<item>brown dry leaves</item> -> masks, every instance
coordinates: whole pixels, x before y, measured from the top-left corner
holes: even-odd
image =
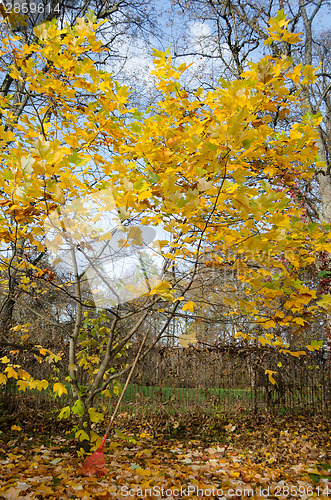
[[[140,440],[134,445],[113,437],[104,450],[107,463],[108,475],[102,478],[84,477],[77,472],[80,462],[75,456],[74,449],[64,450],[67,440],[63,437],[53,438],[50,446],[38,444],[27,435],[20,433],[18,437],[0,442],[1,452],[0,497],[9,500],[34,499],[62,499],[163,498],[174,499],[195,497],[206,498],[250,498],[322,498],[331,498],[331,448],[328,433],[328,423],[313,419],[298,419],[291,422],[285,420],[274,422],[256,422],[256,428],[250,427],[247,422],[230,422],[223,426],[224,434],[221,438],[207,442],[201,439],[171,439],[165,436],[152,437],[147,431],[134,434]]]

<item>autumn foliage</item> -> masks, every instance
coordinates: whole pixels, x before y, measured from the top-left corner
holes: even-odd
[[[36,27],[34,41],[27,46],[21,38],[9,33],[0,57],[11,60],[10,75],[20,89],[22,102],[13,102],[9,96],[0,98],[1,126],[0,206],[1,282],[4,303],[1,335],[10,351],[2,358],[1,384],[15,381],[20,391],[51,388],[59,396],[69,393],[65,383],[71,384],[72,402],[61,411],[62,419],[73,413],[83,418],[76,437],[82,440],[98,439],[89,428],[90,422],[101,422],[104,416],[94,406],[95,396],[114,382],[110,372],[116,355],[124,352],[135,330],[123,333],[115,326],[122,309],[112,308],[114,326],[109,326],[110,318],[90,316],[91,305],[83,301],[77,272],[69,279],[56,275],[56,268],[37,266],[46,251],[45,222],[53,213],[60,218],[65,206],[110,189],[122,224],[134,220],[136,225],[159,227],[169,236],[159,241],[160,254],[165,262],[164,273],[136,306],[137,325],[148,307],[164,309],[164,303],[170,304],[170,316],[180,309],[193,314],[197,307],[188,293],[202,264],[220,270],[231,253],[239,272],[239,283],[229,283],[223,301],[230,314],[246,314],[260,329],[257,335],[237,332],[237,336],[248,342],[256,337],[259,343],[298,356],[320,347],[321,343],[302,337],[302,346],[292,349],[279,331],[295,332],[299,340],[309,322],[330,310],[330,296],[319,292],[305,273],[321,250],[330,252],[330,226],[306,223],[302,206],[291,195],[294,186],[311,177],[321,164],[316,143],[316,129],[322,117],[304,110],[300,90],[314,82],[314,67],[294,65],[290,58],[268,56],[253,64],[235,81],[220,80],[218,87],[208,93],[202,89],[188,90],[181,86],[181,76],[187,68],[186,64],[174,66],[169,52],[155,52],[153,73],[160,95],[159,102],[142,113],[130,108],[129,88],[120,85],[94,62],[104,50],[95,34],[96,20],[91,12],[85,19],[79,19],[75,26],[58,29],[55,21]],[[46,289],[41,283],[48,287],[69,293],[77,307],[75,327],[68,340],[70,351],[67,380],[39,380],[11,360],[16,352],[32,352],[40,362],[56,363],[60,355],[29,338],[29,327],[14,320],[10,313],[19,297],[43,296]],[[297,36],[288,34],[280,13],[270,24],[269,34],[273,41],[297,42]],[[303,117],[282,128],[274,125],[274,116],[286,117],[294,109],[302,109]],[[53,240],[53,249],[62,245],[67,220]],[[174,282],[170,278],[172,268],[179,272],[185,266],[186,276]],[[83,389],[77,378],[78,367],[87,375]],[[119,339],[117,344],[109,345],[115,330]],[[79,244],[80,233],[76,230],[75,245]]]

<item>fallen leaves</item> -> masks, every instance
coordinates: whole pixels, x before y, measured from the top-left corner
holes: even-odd
[[[290,420],[286,419],[270,422],[255,420],[255,428],[251,428],[248,420],[243,420],[220,425],[225,435],[218,439],[170,439],[166,434],[153,437],[145,432],[133,433],[135,437],[131,441],[122,439],[117,434],[104,446],[104,453],[107,464],[107,475],[103,477],[87,477],[76,472],[80,462],[75,456],[74,441],[68,451],[63,451],[63,446],[68,444],[65,438],[54,437],[50,445],[38,444],[21,433],[20,439],[0,440],[1,454],[0,497],[8,500],[61,499],[74,498],[78,499],[157,498],[179,499],[187,497],[235,499],[245,498],[244,490],[252,492],[249,498],[277,498],[281,500],[290,497],[328,499],[331,495],[331,448],[328,432],[328,422],[321,423],[317,418]],[[125,434],[130,434],[126,426]]]

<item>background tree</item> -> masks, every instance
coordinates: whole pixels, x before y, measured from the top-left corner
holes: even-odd
[[[294,66],[303,62],[308,67],[319,67],[313,85],[308,86],[293,82],[293,91],[299,90],[304,107],[289,107],[281,113],[276,106],[273,112],[272,126],[279,131],[284,130],[306,110],[313,114],[322,113],[323,119],[318,128],[319,135],[318,139],[319,157],[324,163],[315,163],[315,172],[311,178],[294,180],[288,171],[275,172],[275,177],[279,183],[279,189],[291,185],[291,194],[305,209],[304,216],[306,223],[330,223],[331,190],[330,179],[330,89],[330,36],[327,19],[330,15],[330,2],[321,0],[306,2],[299,0],[295,2],[282,1],[278,2],[261,0],[254,3],[239,0],[184,2],[176,0],[177,9],[173,20],[181,18],[181,24],[186,22],[188,27],[193,26],[200,35],[192,47],[189,37],[190,29],[182,30],[184,35],[177,38],[175,53],[179,60],[201,59],[200,71],[194,72],[197,83],[206,88],[215,87],[218,78],[224,75],[229,79],[238,78],[251,60],[255,61],[262,52],[278,57],[284,55],[292,58]],[[318,288],[328,295],[330,283],[330,260],[327,253],[321,253],[309,269],[310,275],[306,272],[307,284],[319,282]],[[285,27],[290,34],[301,33],[295,45],[286,40],[269,39],[269,34]],[[269,17],[276,16],[278,8],[283,10],[277,16],[279,26],[275,23],[268,26]],[[325,324],[326,337],[330,336],[329,318]]]

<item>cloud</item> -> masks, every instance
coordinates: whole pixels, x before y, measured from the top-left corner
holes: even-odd
[[[143,39],[136,37],[132,38],[128,36],[124,36],[115,46],[117,56],[111,59],[107,69],[113,73],[114,78],[118,80],[120,84],[128,85],[132,91],[131,99],[134,105],[146,104],[149,105],[156,93],[156,78],[150,73],[154,68],[153,61],[152,50]]]

